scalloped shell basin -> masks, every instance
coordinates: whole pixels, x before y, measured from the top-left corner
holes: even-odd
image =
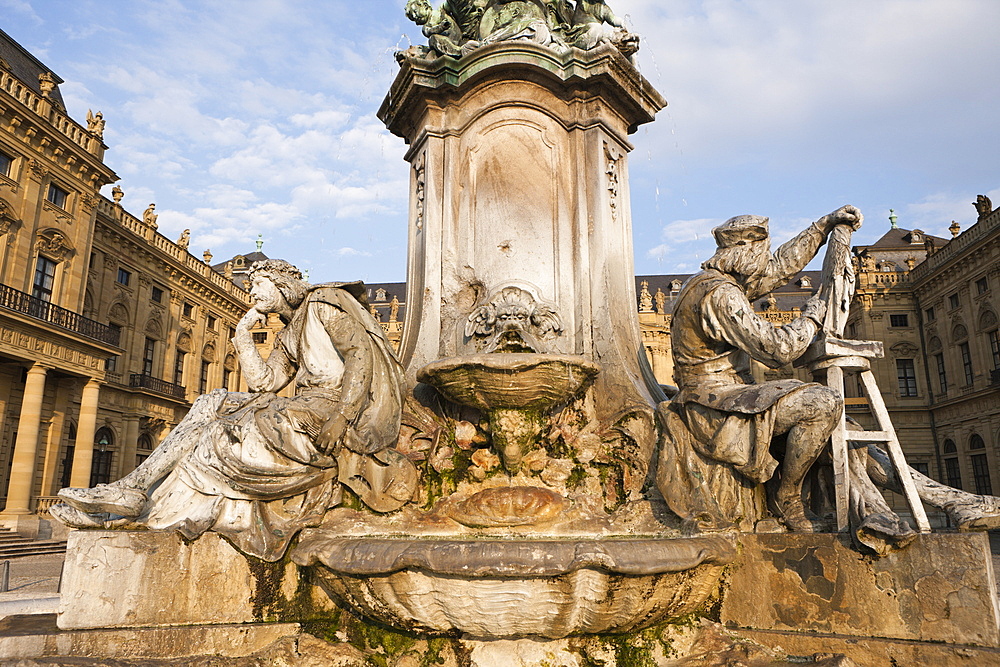
[[[528,636],[559,638],[577,634],[628,632],[695,611],[712,593],[726,564],[735,556],[735,547],[731,539],[719,535],[668,539],[643,538],[587,539],[533,539],[345,538],[326,535],[320,530],[307,530],[291,557],[298,565],[315,566],[314,572],[325,591],[366,616],[401,629],[428,634],[459,633],[486,639]]]
[[[418,370],[417,379],[435,387],[450,401],[484,410],[505,409],[525,409],[546,410],[576,395],[596,378],[599,372],[599,365],[581,356],[525,353],[494,353],[461,356],[444,359],[429,364]]]

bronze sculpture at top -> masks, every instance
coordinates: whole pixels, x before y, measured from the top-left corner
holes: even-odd
[[[447,0],[437,9],[427,0],[407,0],[406,11],[407,17],[422,27],[423,33],[428,39],[428,47],[411,47],[407,54],[425,57],[444,56],[460,57],[484,45],[505,41],[530,41],[564,53],[572,47],[588,50],[602,44],[612,44],[628,58],[639,49],[639,37],[625,28],[624,21],[616,15],[604,0],[506,0]]]

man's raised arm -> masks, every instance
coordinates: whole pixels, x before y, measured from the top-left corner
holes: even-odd
[[[851,205],[846,205],[812,223],[808,228],[789,241],[783,244],[775,251],[763,277],[754,287],[748,297],[753,300],[788,282],[795,274],[802,270],[814,258],[830,232],[837,224],[847,224],[856,230],[860,227],[863,217],[859,209]]]

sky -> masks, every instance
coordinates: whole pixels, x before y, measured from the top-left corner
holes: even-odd
[[[637,68],[670,102],[653,123],[638,128],[629,160],[636,274],[690,273],[714,251],[710,228],[737,214],[769,215],[775,242],[783,241],[819,217],[849,202],[861,208],[867,219],[854,242],[871,243],[889,229],[889,208],[896,210],[900,226],[948,238],[952,219],[966,228],[975,222],[975,195],[987,194],[1000,205],[1000,66],[1000,0],[609,0],[610,5],[642,39]],[[189,227],[194,255],[210,248],[217,261],[253,251],[259,233],[267,256],[286,258],[309,272],[311,282],[360,279],[370,282],[405,281],[408,179],[404,142],[388,133],[374,115],[398,69],[393,52],[425,39],[403,13],[404,0],[239,0],[0,0],[0,26],[67,82],[60,86],[70,115],[83,124],[88,108],[105,114],[106,163],[119,174],[126,209],[139,216],[150,202],[156,202],[161,233],[175,239]]]

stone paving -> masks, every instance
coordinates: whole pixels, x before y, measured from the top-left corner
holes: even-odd
[[[49,555],[30,556],[10,559],[11,566],[9,592],[0,592],[0,601],[11,599],[21,599],[34,596],[45,597],[54,594],[58,591],[59,581],[65,554],[52,554]],[[0,568],[4,561],[0,560]]]

